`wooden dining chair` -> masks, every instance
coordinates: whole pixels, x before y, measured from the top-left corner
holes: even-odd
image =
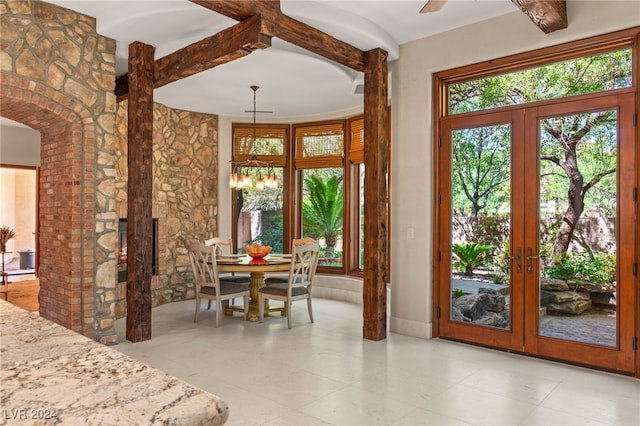
[[[210,302],[213,300],[216,304],[216,318],[215,326],[219,327],[221,314],[223,309],[223,302],[238,297],[242,297],[244,305],[244,320],[248,318],[250,292],[248,286],[242,284],[221,279],[218,274],[214,246],[206,246],[200,243],[195,243],[188,246],[189,257],[194,276],[196,305],[194,322],[198,321],[201,299],[206,299]]]
[[[292,329],[291,305],[293,301],[306,299],[310,321],[314,322],[312,310],[312,291],[313,283],[318,262],[319,250],[319,246],[316,242],[293,246],[292,256],[290,269],[288,279],[286,283],[277,283],[263,287],[259,291],[259,317],[261,322],[264,317],[264,312],[265,300],[278,300],[284,302],[286,315],[288,323],[288,328]]]
[[[265,278],[265,285],[269,286],[275,284],[288,282],[288,275],[274,275],[269,277]],[[317,241],[310,237],[305,237],[301,238],[292,240],[292,248],[298,246],[310,243],[313,244],[317,243]]]
[[[219,237],[213,237],[215,238],[208,239],[204,241],[204,246],[213,246],[216,248],[215,253],[216,256],[220,255],[231,254],[233,245],[232,246],[232,241],[233,240]],[[248,286],[250,282],[250,277],[247,275],[238,275],[234,272],[225,272],[220,274],[220,277],[225,280],[228,281],[245,284]]]

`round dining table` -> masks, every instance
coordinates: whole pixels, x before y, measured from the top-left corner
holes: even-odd
[[[265,273],[270,272],[281,272],[290,270],[291,260],[291,256],[280,254],[268,255],[262,259],[253,259],[247,255],[239,255],[217,255],[216,262],[218,271],[223,272],[249,273],[250,277],[250,303],[248,320],[254,322],[259,321],[259,289],[265,286]],[[286,315],[284,307],[270,307],[265,300],[265,314],[276,311],[282,316]],[[229,306],[225,312],[228,315],[232,315],[234,311],[238,311],[243,312],[243,307],[239,306]]]

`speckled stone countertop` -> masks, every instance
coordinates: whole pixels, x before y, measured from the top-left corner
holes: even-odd
[[[4,301],[0,299],[0,424],[119,425],[223,425],[228,418],[228,405],[217,397],[117,351]]]

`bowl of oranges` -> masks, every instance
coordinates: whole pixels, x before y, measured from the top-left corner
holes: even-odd
[[[264,246],[258,243],[247,245],[246,244],[245,249],[246,253],[255,260],[263,259],[267,255],[272,251],[272,246]]]

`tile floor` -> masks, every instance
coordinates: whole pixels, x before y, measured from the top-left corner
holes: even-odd
[[[640,425],[640,380],[622,376],[437,339],[425,340],[389,333],[386,340],[375,342],[362,339],[362,306],[325,299],[314,299],[315,324],[309,324],[305,302],[293,303],[293,329],[287,330],[286,318],[268,317],[263,323],[243,322],[240,316],[226,317],[218,330],[214,326],[214,310],[201,312],[199,323],[193,324],[194,300],[161,306],[153,310],[153,339],[134,344],[124,340],[125,320],[117,320],[117,330],[122,342],[112,347],[223,398],[231,406],[227,425],[578,425]]]

